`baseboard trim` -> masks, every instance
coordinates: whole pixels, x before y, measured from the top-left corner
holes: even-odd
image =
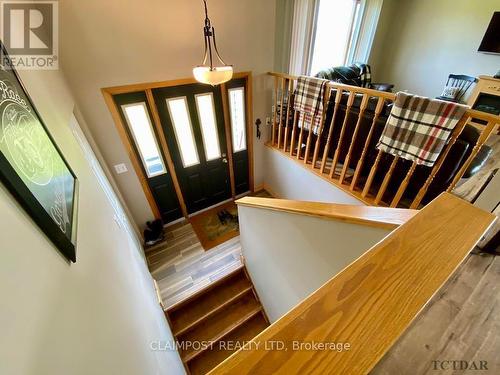
[[[257,192],[264,189],[264,184],[262,183],[263,184],[255,185],[254,188],[254,192]]]
[[[263,185],[263,189],[267,191],[273,198],[281,198],[280,195],[275,192],[268,184],[264,182]]]

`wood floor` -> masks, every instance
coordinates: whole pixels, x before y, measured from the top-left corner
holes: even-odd
[[[492,134],[486,143],[486,144],[492,148],[492,152],[485,164],[475,175],[466,180],[461,184],[456,187],[453,191],[454,194],[470,202],[474,200],[479,192],[486,182],[488,178],[494,170],[500,168],[500,135]]]
[[[371,372],[372,375],[419,374],[500,374],[500,259],[495,255],[473,253],[466,260],[448,282],[441,288],[402,336]],[[435,361],[448,361],[446,360],[483,361],[488,361],[488,371],[479,371],[475,370],[461,371],[434,369]]]
[[[204,250],[190,223],[187,222],[166,230],[166,241],[146,250],[146,255],[149,267],[153,277],[157,282],[164,305],[167,308],[193,294],[241,266],[241,246],[238,236],[208,251]]]

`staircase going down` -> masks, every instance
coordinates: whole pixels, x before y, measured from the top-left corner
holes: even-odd
[[[164,311],[170,324],[174,336],[179,346],[179,351],[183,362],[189,374],[205,374],[215,367],[240,348],[246,342],[252,339],[268,326],[269,322],[246,271],[243,265],[223,278],[196,293],[189,298],[176,304]]]

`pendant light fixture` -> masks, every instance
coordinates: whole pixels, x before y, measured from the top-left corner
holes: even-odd
[[[233,69],[231,65],[227,65],[222,59],[217,49],[215,33],[214,27],[211,26],[211,22],[208,17],[207,4],[206,0],[204,0],[205,18],[204,35],[205,47],[205,51],[202,65],[198,66],[193,69],[193,74],[196,80],[202,83],[213,85],[217,85],[229,81],[232,77],[233,73]],[[214,66],[213,55],[213,51],[222,65],[218,66]],[[209,61],[209,65],[207,65],[207,60]]]

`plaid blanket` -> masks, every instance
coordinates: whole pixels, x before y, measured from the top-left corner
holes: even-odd
[[[459,104],[416,96],[402,92],[398,92],[391,112],[377,146],[378,149],[396,156],[427,166],[433,166],[457,123],[466,111],[467,107]]]
[[[299,116],[298,121],[299,127],[304,127],[304,129],[308,130],[312,127],[314,134],[318,134],[323,112],[323,99],[325,87],[327,80],[312,77],[300,76],[297,81],[294,103],[294,110],[299,111]]]
[[[371,69],[370,65],[362,63],[355,63],[354,65],[358,67],[360,71],[360,76],[359,74],[360,79],[360,83],[361,87],[366,87],[370,88],[371,82]]]

